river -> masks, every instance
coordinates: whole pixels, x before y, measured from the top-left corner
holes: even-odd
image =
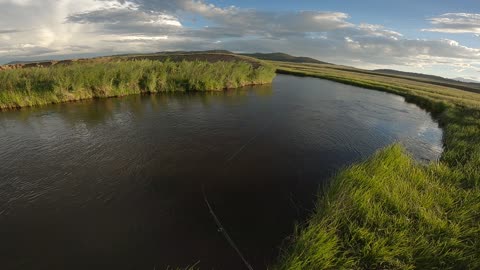
[[[394,95],[318,79],[278,75],[272,85],[248,87],[216,93],[182,93],[95,100],[0,112],[0,269],[163,269],[197,264],[202,269],[245,269],[239,257],[218,229],[205,203],[206,196],[225,229],[249,262],[257,269],[264,269],[275,261],[282,241],[292,233],[295,222],[304,220],[313,209],[317,191],[340,168],[369,157],[377,150],[394,142],[401,142],[420,163],[438,159],[442,151],[442,131],[428,113]]]

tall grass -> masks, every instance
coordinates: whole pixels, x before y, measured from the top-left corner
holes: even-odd
[[[132,94],[179,91],[211,91],[248,85],[270,83],[275,75],[274,68],[269,65],[265,65],[255,68],[249,63],[240,61],[234,62],[218,62],[212,63],[199,61],[163,62],[148,60],[138,60],[134,61],[117,61],[102,63],[94,62],[74,63],[70,65],[57,65],[47,68],[30,68],[0,71],[0,109],[4,109],[47,104],[93,98],[120,96]]]
[[[285,245],[283,254],[274,269],[480,269],[480,95],[463,91],[403,80],[390,80],[375,76],[359,75],[352,72],[285,64],[281,66],[282,72],[328,79],[402,95],[409,101],[415,103],[431,112],[443,127],[445,148],[440,161],[425,165],[416,163],[398,144],[382,150],[365,162],[354,165],[339,172],[325,192],[320,193],[316,210],[306,224],[297,228],[289,243]]]

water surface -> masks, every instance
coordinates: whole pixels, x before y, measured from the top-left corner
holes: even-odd
[[[98,100],[0,113],[0,269],[164,269],[168,266],[185,266],[197,263],[203,269],[244,269],[239,258],[218,230],[204,202],[202,187],[216,214],[245,256],[256,269],[264,269],[277,257],[279,244],[293,231],[294,222],[305,218],[312,209],[317,189],[339,168],[368,157],[375,151],[398,140],[420,161],[436,160],[442,150],[442,132],[430,115],[398,96],[322,80],[281,75],[276,78],[273,85],[252,87],[218,93],[174,94]]]

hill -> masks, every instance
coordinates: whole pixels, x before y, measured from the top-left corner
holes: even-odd
[[[468,82],[452,79],[450,79],[438,76],[418,73],[408,72],[386,69],[381,69],[377,70],[373,70],[374,73],[389,75],[398,76],[414,79],[425,81],[439,85],[446,86],[452,86],[463,90],[474,89],[480,91],[480,83],[476,82]]]
[[[278,53],[243,53],[239,55],[242,55],[247,56],[263,60],[278,61],[286,62],[303,63],[324,64],[328,64],[330,63],[320,61],[316,59],[308,57],[301,57],[293,56],[288,54],[282,53],[276,52]]]
[[[455,77],[457,78],[453,78],[453,80],[460,81],[460,82],[475,83],[480,83],[480,81],[475,80],[461,77]]]
[[[39,63],[50,62],[53,60],[39,60],[37,61],[12,61],[6,64],[7,65],[11,65],[24,64]]]
[[[261,66],[261,61],[255,58],[232,53],[233,52],[216,50],[214,51],[184,51],[162,52],[142,54],[127,54],[90,58],[53,61],[15,61],[5,65],[0,65],[0,70],[18,69],[22,68],[39,67],[48,67],[56,65],[67,65],[74,62],[81,63],[95,63],[115,61],[142,60],[153,60],[164,61],[169,60],[174,62],[189,61],[205,61],[210,63],[221,62],[235,62],[239,61],[251,63],[255,68]]]

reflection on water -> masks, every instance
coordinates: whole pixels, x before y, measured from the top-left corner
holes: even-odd
[[[242,269],[241,261],[219,232],[204,202],[201,191],[203,187],[217,215],[239,247],[256,269],[263,269],[274,260],[282,240],[292,232],[294,221],[303,219],[312,210],[316,190],[339,168],[367,157],[380,148],[396,141],[402,142],[418,160],[436,160],[442,150],[441,131],[428,114],[397,96],[316,79],[279,76],[272,85],[209,93],[182,93],[97,100],[0,113],[0,269],[164,269],[168,266],[184,266],[198,262],[202,269]]]
[[[15,125],[19,122],[27,124],[31,121],[37,123],[39,118],[49,115],[54,115],[67,124],[75,124],[79,121],[95,125],[104,123],[112,118],[116,113],[126,113],[122,109],[128,110],[128,114],[133,114],[137,116],[141,116],[147,111],[151,111],[166,110],[170,107],[182,109],[197,108],[199,105],[206,109],[220,102],[225,105],[231,106],[238,105],[248,102],[248,96],[265,97],[271,97],[273,93],[272,85],[260,85],[253,87],[246,87],[238,89],[230,89],[225,91],[207,92],[189,92],[167,93],[143,96],[137,95],[108,99],[78,101],[80,102],[50,105],[46,108],[36,107],[14,111],[8,111],[0,113],[0,127],[5,128],[8,121],[16,120]]]

